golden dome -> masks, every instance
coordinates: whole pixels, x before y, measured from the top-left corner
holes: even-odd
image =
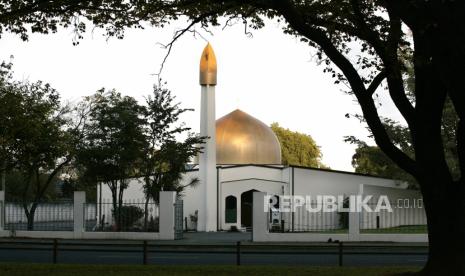
[[[216,154],[217,164],[281,164],[281,148],[278,140],[272,129],[259,120],[238,109],[221,118],[216,121]]]

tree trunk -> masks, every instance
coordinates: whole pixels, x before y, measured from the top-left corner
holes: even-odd
[[[124,182],[122,182],[126,180],[122,180],[118,181],[120,182],[118,194],[118,213],[117,226],[117,230],[120,231],[122,230],[122,227],[124,223],[122,220],[122,216],[121,213],[123,206],[123,202],[124,186]]]
[[[149,197],[146,197],[144,209],[144,231],[148,232],[148,211]]]
[[[464,183],[453,182],[449,183],[441,182],[441,178],[430,178],[429,180],[425,180],[419,183],[427,189],[423,189],[425,209],[428,221],[429,254],[427,263],[420,275],[465,275],[465,201],[463,200],[464,190]]]
[[[30,209],[31,210],[27,210],[27,206],[23,207],[25,208],[25,212],[27,220],[27,230],[29,231],[33,231],[34,229],[34,220],[35,212],[38,206],[38,204],[37,203],[33,203]]]
[[[3,190],[6,194],[6,165],[3,164],[2,168],[1,169],[1,186],[2,192]]]
[[[117,187],[117,183],[116,186],[114,182],[112,182],[110,187],[112,196],[112,206],[113,210],[112,214],[113,220],[114,223],[116,228],[115,230],[118,230],[118,215],[119,211],[118,208]]]

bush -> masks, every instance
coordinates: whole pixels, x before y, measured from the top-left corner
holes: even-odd
[[[144,211],[140,208],[136,206],[130,205],[124,205],[120,208],[119,208],[115,211],[114,209],[113,212],[113,216],[120,231],[137,230],[136,224],[144,215]]]
[[[229,232],[239,232],[239,228],[238,230],[237,226],[233,225],[232,227],[231,225]]]

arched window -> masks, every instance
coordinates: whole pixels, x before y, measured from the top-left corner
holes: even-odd
[[[236,197],[235,197],[231,195],[231,196],[226,197],[225,208],[225,222],[228,223],[236,223],[237,221],[237,201]]]

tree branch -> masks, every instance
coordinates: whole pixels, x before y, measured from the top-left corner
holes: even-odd
[[[295,8],[289,1],[279,0],[274,1],[273,9],[277,10],[287,21],[292,28],[304,36],[318,44],[335,65],[341,70],[349,82],[360,105],[365,118],[370,128],[379,147],[404,170],[413,175],[417,175],[416,162],[395,146],[390,139],[380,119],[371,94],[368,94],[362,79],[352,64],[333,44],[326,34],[320,30],[311,27],[309,23],[302,21],[303,18]]]
[[[371,83],[367,89],[367,94],[371,95],[375,94],[374,93],[382,82],[386,77],[386,73],[385,70],[382,70],[374,77]]]
[[[414,116],[415,110],[407,97],[402,76],[402,70],[398,55],[399,44],[402,34],[400,18],[396,16],[392,13],[388,11],[390,18],[390,29],[384,52],[384,54],[379,50],[376,52],[381,52],[380,56],[385,66],[387,74],[387,80],[389,87],[389,93],[394,103],[409,125],[409,126],[414,127]]]

